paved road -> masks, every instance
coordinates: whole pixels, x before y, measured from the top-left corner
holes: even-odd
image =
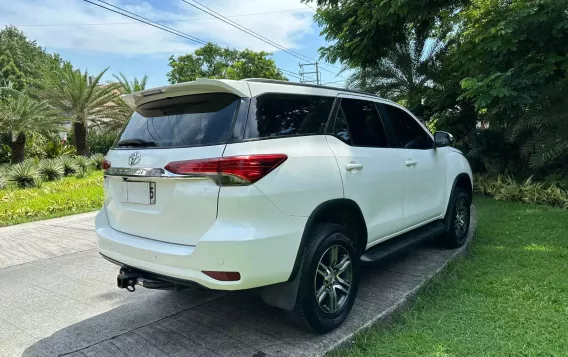
[[[322,337],[301,331],[289,325],[280,311],[263,304],[255,291],[228,294],[221,292],[186,290],[181,292],[144,290],[140,288],[131,293],[115,288],[115,280],[118,268],[100,257],[95,249],[94,214],[85,214],[63,218],[0,228],[0,356],[96,356],[100,357],[121,356],[228,356],[232,357],[297,356],[319,356],[340,343],[348,342],[355,331],[384,317],[400,305],[451,258],[461,252],[440,250],[432,246],[424,246],[385,266],[365,271],[357,300],[350,316],[341,328]]]

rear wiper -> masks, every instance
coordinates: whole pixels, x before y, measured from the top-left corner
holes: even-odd
[[[157,143],[153,141],[147,141],[143,139],[135,138],[131,138],[133,139],[126,139],[122,140],[117,143],[117,146],[121,147],[136,146],[157,146]]]

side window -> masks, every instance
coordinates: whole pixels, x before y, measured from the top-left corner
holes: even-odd
[[[416,120],[403,110],[390,105],[384,104],[384,106],[390,118],[393,128],[398,139],[398,147],[410,149],[430,149],[434,146],[431,138],[425,130]]]
[[[347,123],[342,109],[339,107],[337,114],[334,125],[333,130],[333,134],[339,139],[349,145],[352,145],[351,137]]]
[[[332,97],[326,97],[303,95],[274,93],[268,93],[255,98],[251,102],[245,133],[244,139],[251,139],[271,137],[317,134],[324,133],[327,122],[335,99]]]
[[[374,103],[369,101],[343,98],[341,101],[337,119],[339,120],[343,119],[346,123],[345,127],[350,138],[353,145],[357,146],[374,147],[388,147],[387,140],[384,128],[377,109]],[[334,130],[338,129],[336,124]]]

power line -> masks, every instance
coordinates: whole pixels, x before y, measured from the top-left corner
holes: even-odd
[[[138,25],[138,22],[109,22],[105,23],[88,23],[66,24],[19,24],[13,25],[19,27],[48,27],[55,26],[53,27],[70,26],[92,26],[115,25]],[[275,11],[254,13],[242,14],[227,16],[228,18],[241,17],[263,15],[268,14],[299,11],[305,10],[305,8],[298,8],[296,9],[292,9]],[[184,22],[198,20],[211,20],[211,17],[199,17],[197,18],[190,18],[175,20],[155,20],[155,22],[162,23],[167,23]]]
[[[117,6],[112,5],[105,2],[101,0],[97,0],[103,3],[107,4],[115,8],[146,20],[151,22],[147,22],[126,14],[93,2],[89,0],[82,0],[88,3],[92,4],[107,10],[118,14],[135,20],[141,22],[159,29],[170,33],[199,43],[205,45],[207,44],[207,42],[196,37],[189,35],[177,30],[168,27],[164,25],[157,26],[151,23],[153,21],[136,14],[123,9]],[[289,75],[300,79],[300,77],[290,71],[281,69],[277,67],[278,70],[285,72],[291,72]]]
[[[147,19],[141,16],[137,15],[115,6],[110,5],[123,11],[129,13],[141,18],[141,19],[136,18],[112,9],[93,2],[89,0],[83,0],[86,2],[102,8],[143,23],[151,26],[165,31],[185,38],[203,45],[207,44],[207,42],[192,36],[188,35],[164,25],[159,25],[161,24],[156,25],[152,23],[153,21]]]
[[[200,6],[200,7],[187,1],[188,0],[181,0],[189,5],[214,17],[250,35],[283,51],[303,61],[311,61],[318,62],[316,60],[284,47],[241,25],[229,19],[223,15],[217,12],[195,0],[191,0]],[[345,78],[345,77],[333,72],[326,69],[329,72],[337,76]]]

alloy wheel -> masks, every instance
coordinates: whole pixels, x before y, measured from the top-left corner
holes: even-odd
[[[320,308],[327,313],[335,313],[344,305],[347,300],[350,291],[353,274],[351,257],[346,249],[339,245],[334,245],[326,250],[320,259],[314,279],[315,297]]]
[[[469,213],[468,206],[467,198],[461,196],[456,203],[456,215],[454,225],[454,231],[457,237],[463,237],[467,229],[467,221]]]

